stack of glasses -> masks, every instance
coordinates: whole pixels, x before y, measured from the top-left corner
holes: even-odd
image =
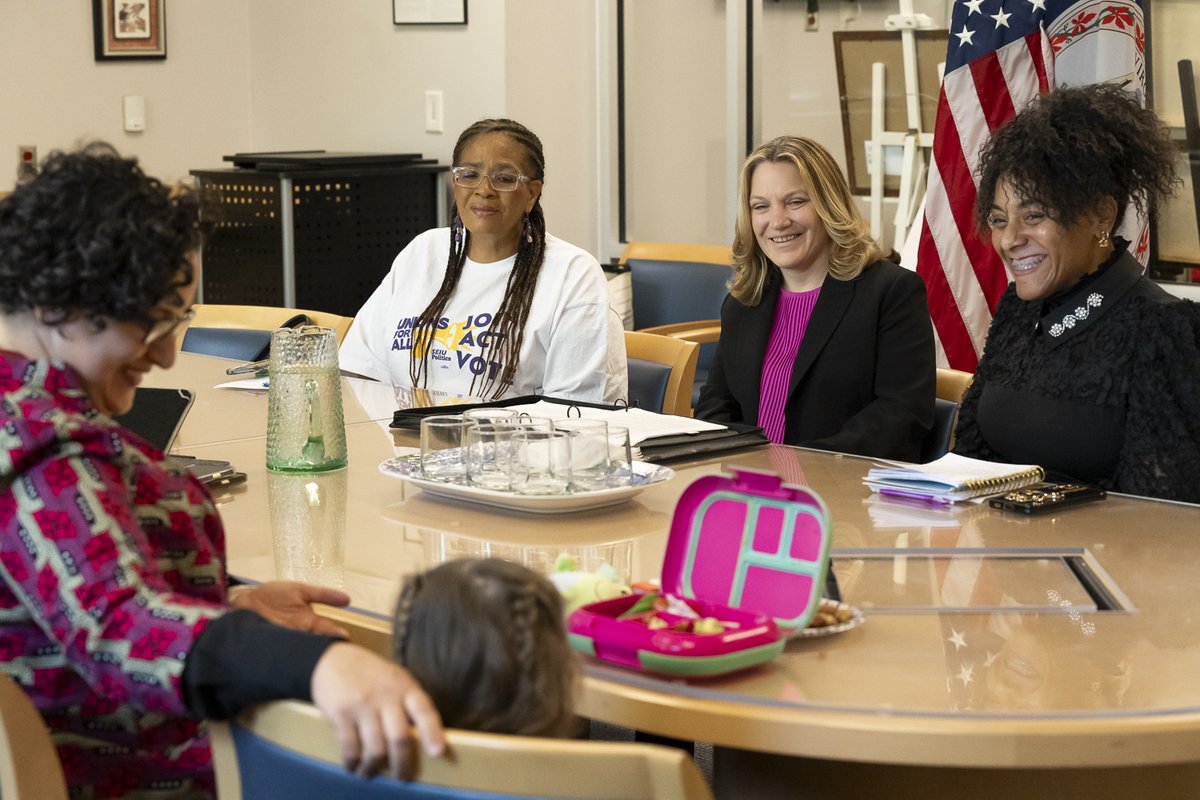
[[[468,485],[488,490],[540,495],[601,491],[630,485],[633,475],[628,428],[593,419],[554,420],[521,414],[509,409],[472,409],[460,415],[434,415],[420,421],[421,473],[428,480]]]

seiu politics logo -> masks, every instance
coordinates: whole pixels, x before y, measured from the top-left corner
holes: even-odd
[[[479,354],[487,347],[497,347],[503,340],[503,334],[492,334],[489,329],[494,317],[488,312],[475,315],[468,315],[465,320],[453,322],[447,317],[440,318],[435,324],[420,330],[416,328],[417,316],[400,319],[394,333],[391,351],[410,350],[413,358],[424,358],[428,348],[430,362],[446,362],[448,368],[465,369],[475,375],[496,374],[502,365],[482,358]]]

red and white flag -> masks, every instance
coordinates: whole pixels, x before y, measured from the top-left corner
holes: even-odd
[[[1144,24],[1140,0],[956,0],[953,10],[945,74],[939,98],[922,224],[915,228],[906,251],[916,248],[916,267],[927,285],[930,311],[940,348],[939,362],[958,369],[975,372],[992,314],[1011,277],[990,244],[976,234],[974,219],[978,154],[990,135],[1032,99],[1056,86],[1112,81],[1123,85],[1144,103]],[[1145,221],[1128,214],[1121,234],[1135,243],[1135,254],[1144,264],[1148,253],[1148,236]]]

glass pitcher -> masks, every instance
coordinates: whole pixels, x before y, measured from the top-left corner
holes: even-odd
[[[266,465],[268,469],[286,472],[313,472],[337,469],[347,465],[347,448],[337,354],[338,344],[334,329],[316,326],[303,326],[296,328],[281,328],[272,333],[269,375]]]

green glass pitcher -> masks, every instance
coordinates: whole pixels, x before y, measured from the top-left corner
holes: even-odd
[[[284,472],[316,472],[341,468],[347,465],[347,448],[337,354],[338,345],[335,330],[317,326],[276,329],[272,335],[269,374],[266,464],[269,469]]]

